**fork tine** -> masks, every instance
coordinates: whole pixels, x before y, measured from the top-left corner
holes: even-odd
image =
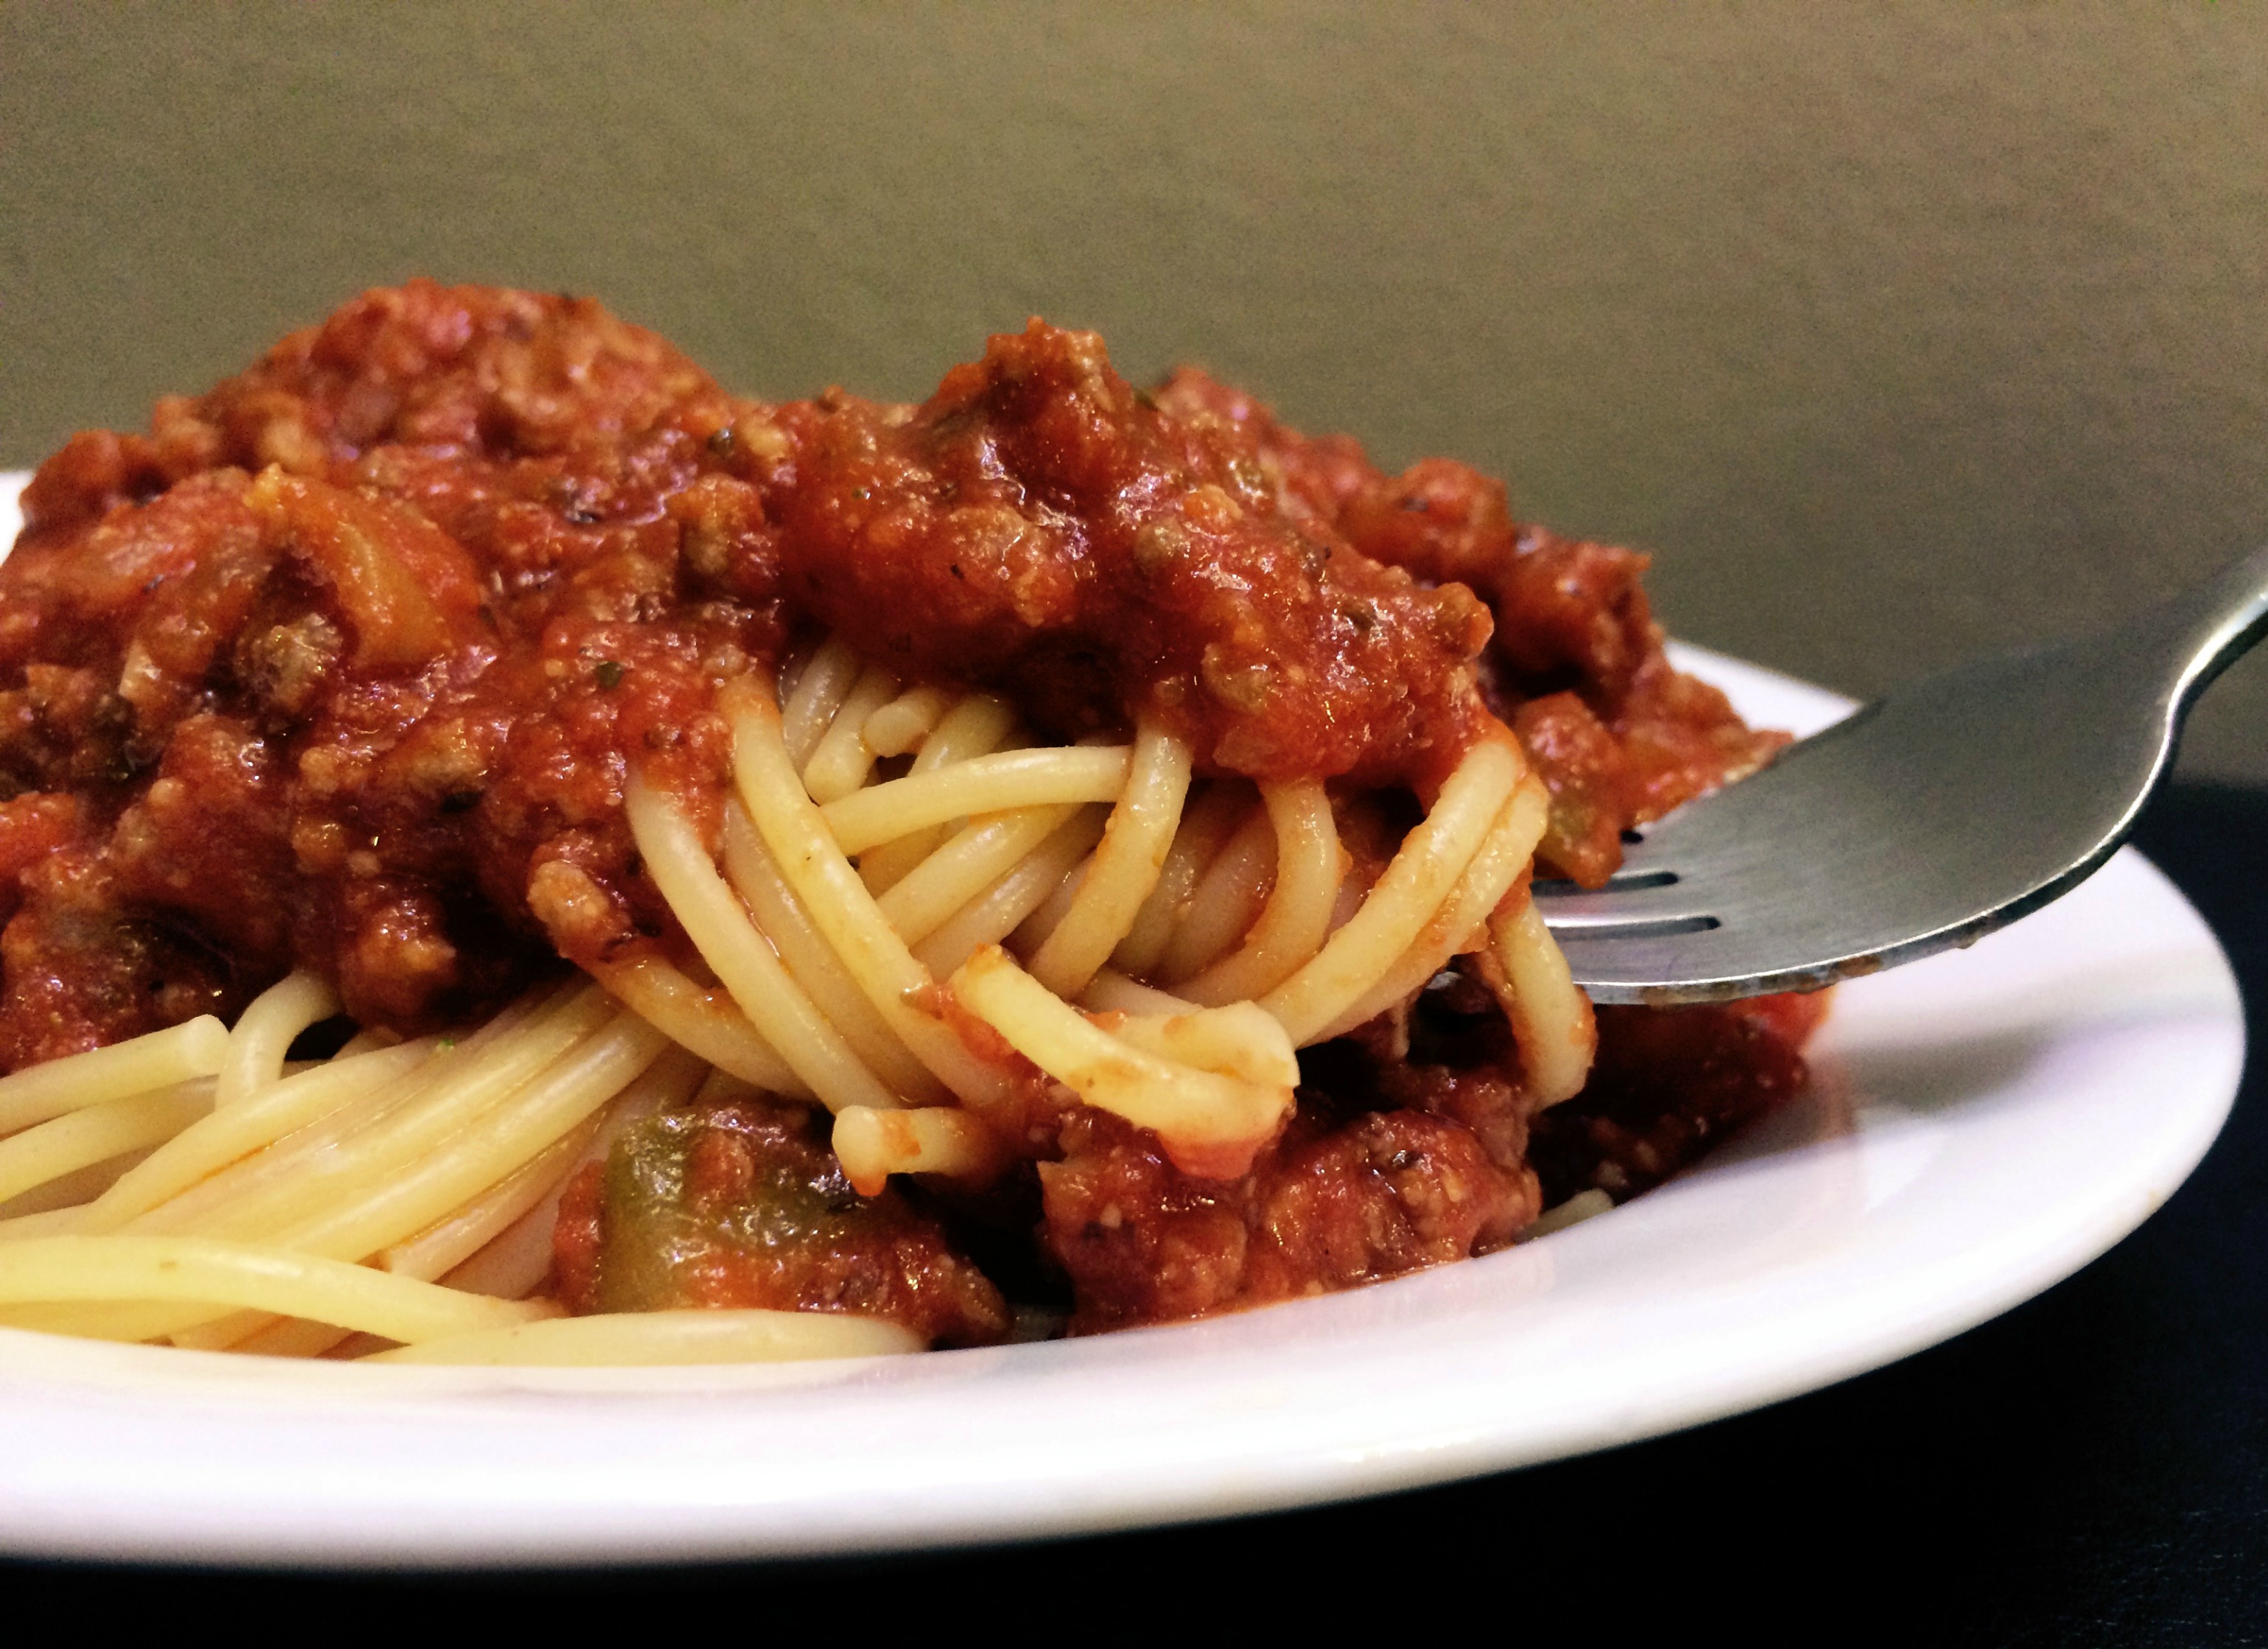
[[[1594,892],[1537,893],[1538,905],[1549,929],[1561,936],[1574,933],[1599,934],[1624,928],[1655,928],[1665,923],[1686,924],[1679,931],[1698,931],[1692,924],[1716,925],[1716,913],[1706,891],[1674,878],[1656,882],[1639,879],[1622,888],[1609,887]]]
[[[1587,889],[1575,882],[1555,878],[1540,878],[1532,884],[1531,892],[1535,898],[1547,900],[1565,899],[1607,892],[1620,892],[1668,884],[1680,879],[1677,871],[1658,868],[1636,868],[1627,865],[1613,873],[1599,889]]]
[[[2110,631],[2058,646],[1977,661],[1905,687],[1793,747],[1764,773],[1676,810],[1629,851],[1624,874],[1597,893],[1544,884],[1536,900],[1579,984],[1600,1002],[1701,1002],[1822,986],[1971,942],[2073,887],[2114,852],[2168,766],[2183,711],[2204,684],[2268,628],[2268,550],[2258,551],[2204,585]]]
[[[1970,940],[2051,897],[2098,863],[2123,832],[2146,781],[2104,777],[2163,762],[2163,723],[2150,750],[2119,751],[2118,726],[2101,707],[2145,698],[2083,648],[1981,662],[1880,701],[1791,749],[1764,773],[1683,807],[1653,824],[1625,860],[1630,871],[1676,870],[1677,883],[1538,901],[1578,982],[1599,1002],[1699,1002],[1819,986]]]

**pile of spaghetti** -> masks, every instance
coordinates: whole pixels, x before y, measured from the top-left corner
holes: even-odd
[[[909,407],[828,394],[777,406],[730,396],[666,344],[584,300],[424,284],[368,293],[201,398],[161,401],[146,435],[82,433],[37,472],[0,594],[0,1326],[238,1351],[457,1361],[659,1362],[850,1355],[1163,1322],[1353,1285],[1500,1247],[1640,1191],[1800,1083],[1811,1002],[1592,1013],[1528,897],[1535,875],[1602,880],[1628,828],[1757,765],[1778,744],[1666,662],[1629,553],[1514,523],[1500,485],[1446,460],[1384,475],[1349,440],[1302,438],[1248,398],[1189,370],[1145,394],[1116,375],[1097,338],[1033,322]]]

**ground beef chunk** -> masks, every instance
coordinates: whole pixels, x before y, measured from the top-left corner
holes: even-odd
[[[156,1028],[191,1001],[228,1013],[295,964],[335,978],[356,1017],[406,1030],[467,1016],[523,984],[563,944],[529,909],[528,881],[541,864],[567,858],[599,875],[617,921],[594,941],[632,942],[667,923],[638,877],[619,804],[626,762],[634,758],[691,795],[713,799],[725,763],[709,694],[778,632],[776,615],[717,598],[687,555],[715,571],[759,531],[755,487],[726,473],[715,438],[762,410],[728,397],[669,347],[585,301],[418,283],[364,296],[203,397],[161,403],[148,435],[81,434],[42,467],[24,496],[27,529],[0,574],[0,794],[11,807],[68,805],[112,906],[99,921],[74,890],[71,917],[26,911],[0,1010],[0,1055],[11,1062]],[[200,971],[211,990],[119,995],[110,934],[155,928],[222,960]]]
[[[1008,684],[1028,712],[1071,736],[1153,715],[1190,739],[1204,768],[1269,779],[1342,776],[1363,785],[1438,781],[1469,744],[1479,724],[1472,662],[1488,635],[1488,614],[1462,586],[1428,587],[1359,554],[1313,513],[1287,511],[1261,470],[1187,432],[1113,372],[1098,337],[1033,323],[1024,333],[992,338],[983,360],[953,369],[933,397],[911,411],[835,394],[780,412],[793,453],[771,471],[788,595],[877,655],[921,674]]]
[[[1347,437],[1307,438],[1281,424],[1249,396],[1187,369],[1171,378],[1157,398],[1227,466],[1245,466],[1272,486],[1285,514],[1338,533],[1365,558],[1406,571],[1425,585],[1463,584],[1486,602],[1494,628],[1480,660],[1480,684],[1491,710],[1513,728],[1554,797],[1550,825],[1538,855],[1547,869],[1596,886],[1621,862],[1621,832],[1756,768],[1786,743],[1785,736],[1746,728],[1719,691],[1670,668],[1640,580],[1647,558],[1614,546],[1565,538],[1513,518],[1504,484],[1453,459],[1424,459],[1395,477],[1378,470]]]
[[[1535,1118],[1529,1151],[1552,1205],[1586,1188],[1601,1188],[1620,1201],[1656,1186],[1734,1130],[1798,1092],[1806,1078],[1801,1046],[1824,1013],[1830,998],[1821,993],[1757,998],[1738,1002],[1668,1009],[1608,1007],[1598,1009],[1599,1052],[1584,1092]]]
[[[0,1057],[16,1068],[102,1046],[146,1029],[226,1009],[245,998],[244,987],[231,961],[174,925],[126,913],[132,908],[118,887],[118,872],[100,850],[81,844],[63,847],[40,858],[20,876],[21,907],[0,934],[0,969],[4,969],[5,994],[0,1000]]]
[[[1071,1327],[1078,1333],[1184,1319],[1303,1295],[1341,1290],[1484,1252],[1509,1242],[1541,1209],[1534,1176],[1495,1163],[1479,1134],[1452,1117],[1414,1109],[1367,1113],[1339,1121],[1331,1103],[1307,1095],[1289,1131],[1237,1181],[1197,1180],[1173,1168],[1153,1137],[1101,1112],[1083,1111],[1062,1132],[1063,1159],[1041,1166],[1045,1242],[1071,1280],[1078,1303]]]

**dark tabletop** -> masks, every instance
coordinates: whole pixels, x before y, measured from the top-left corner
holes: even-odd
[[[1820,1393],[1650,1443],[1451,1486],[1323,1509],[1125,1535],[885,1560],[600,1574],[446,1579],[232,1575],[0,1564],[0,1603],[13,1619],[208,1621],[291,1640],[380,1620],[394,1627],[506,1605],[527,1629],[633,1630],[639,1638],[814,1629],[858,1638],[924,1636],[974,1609],[1017,1638],[1108,1642],[1172,1634],[1270,1642],[1295,1617],[1370,1636],[1466,1635],[1452,1621],[1478,1610],[1484,1644],[1521,1645],[1542,1629],[1604,1645],[1631,1631],[1679,1643],[1705,1628],[1827,1643],[2191,1645],[2268,1640],[2268,1090],[2256,1068],[2221,1137],[2188,1184],[2129,1240],[2044,1296],[1948,1343]],[[2203,911],[2231,955],[2256,1032],[2268,993],[2268,793],[2185,786],[2154,803],[2139,842]]]

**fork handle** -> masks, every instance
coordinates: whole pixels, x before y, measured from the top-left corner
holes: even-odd
[[[2236,561],[2209,580],[2158,606],[2118,635],[2120,643],[2148,646],[2176,671],[2169,684],[2171,712],[2178,718],[2210,683],[2268,632],[2268,548],[2262,548]]]

